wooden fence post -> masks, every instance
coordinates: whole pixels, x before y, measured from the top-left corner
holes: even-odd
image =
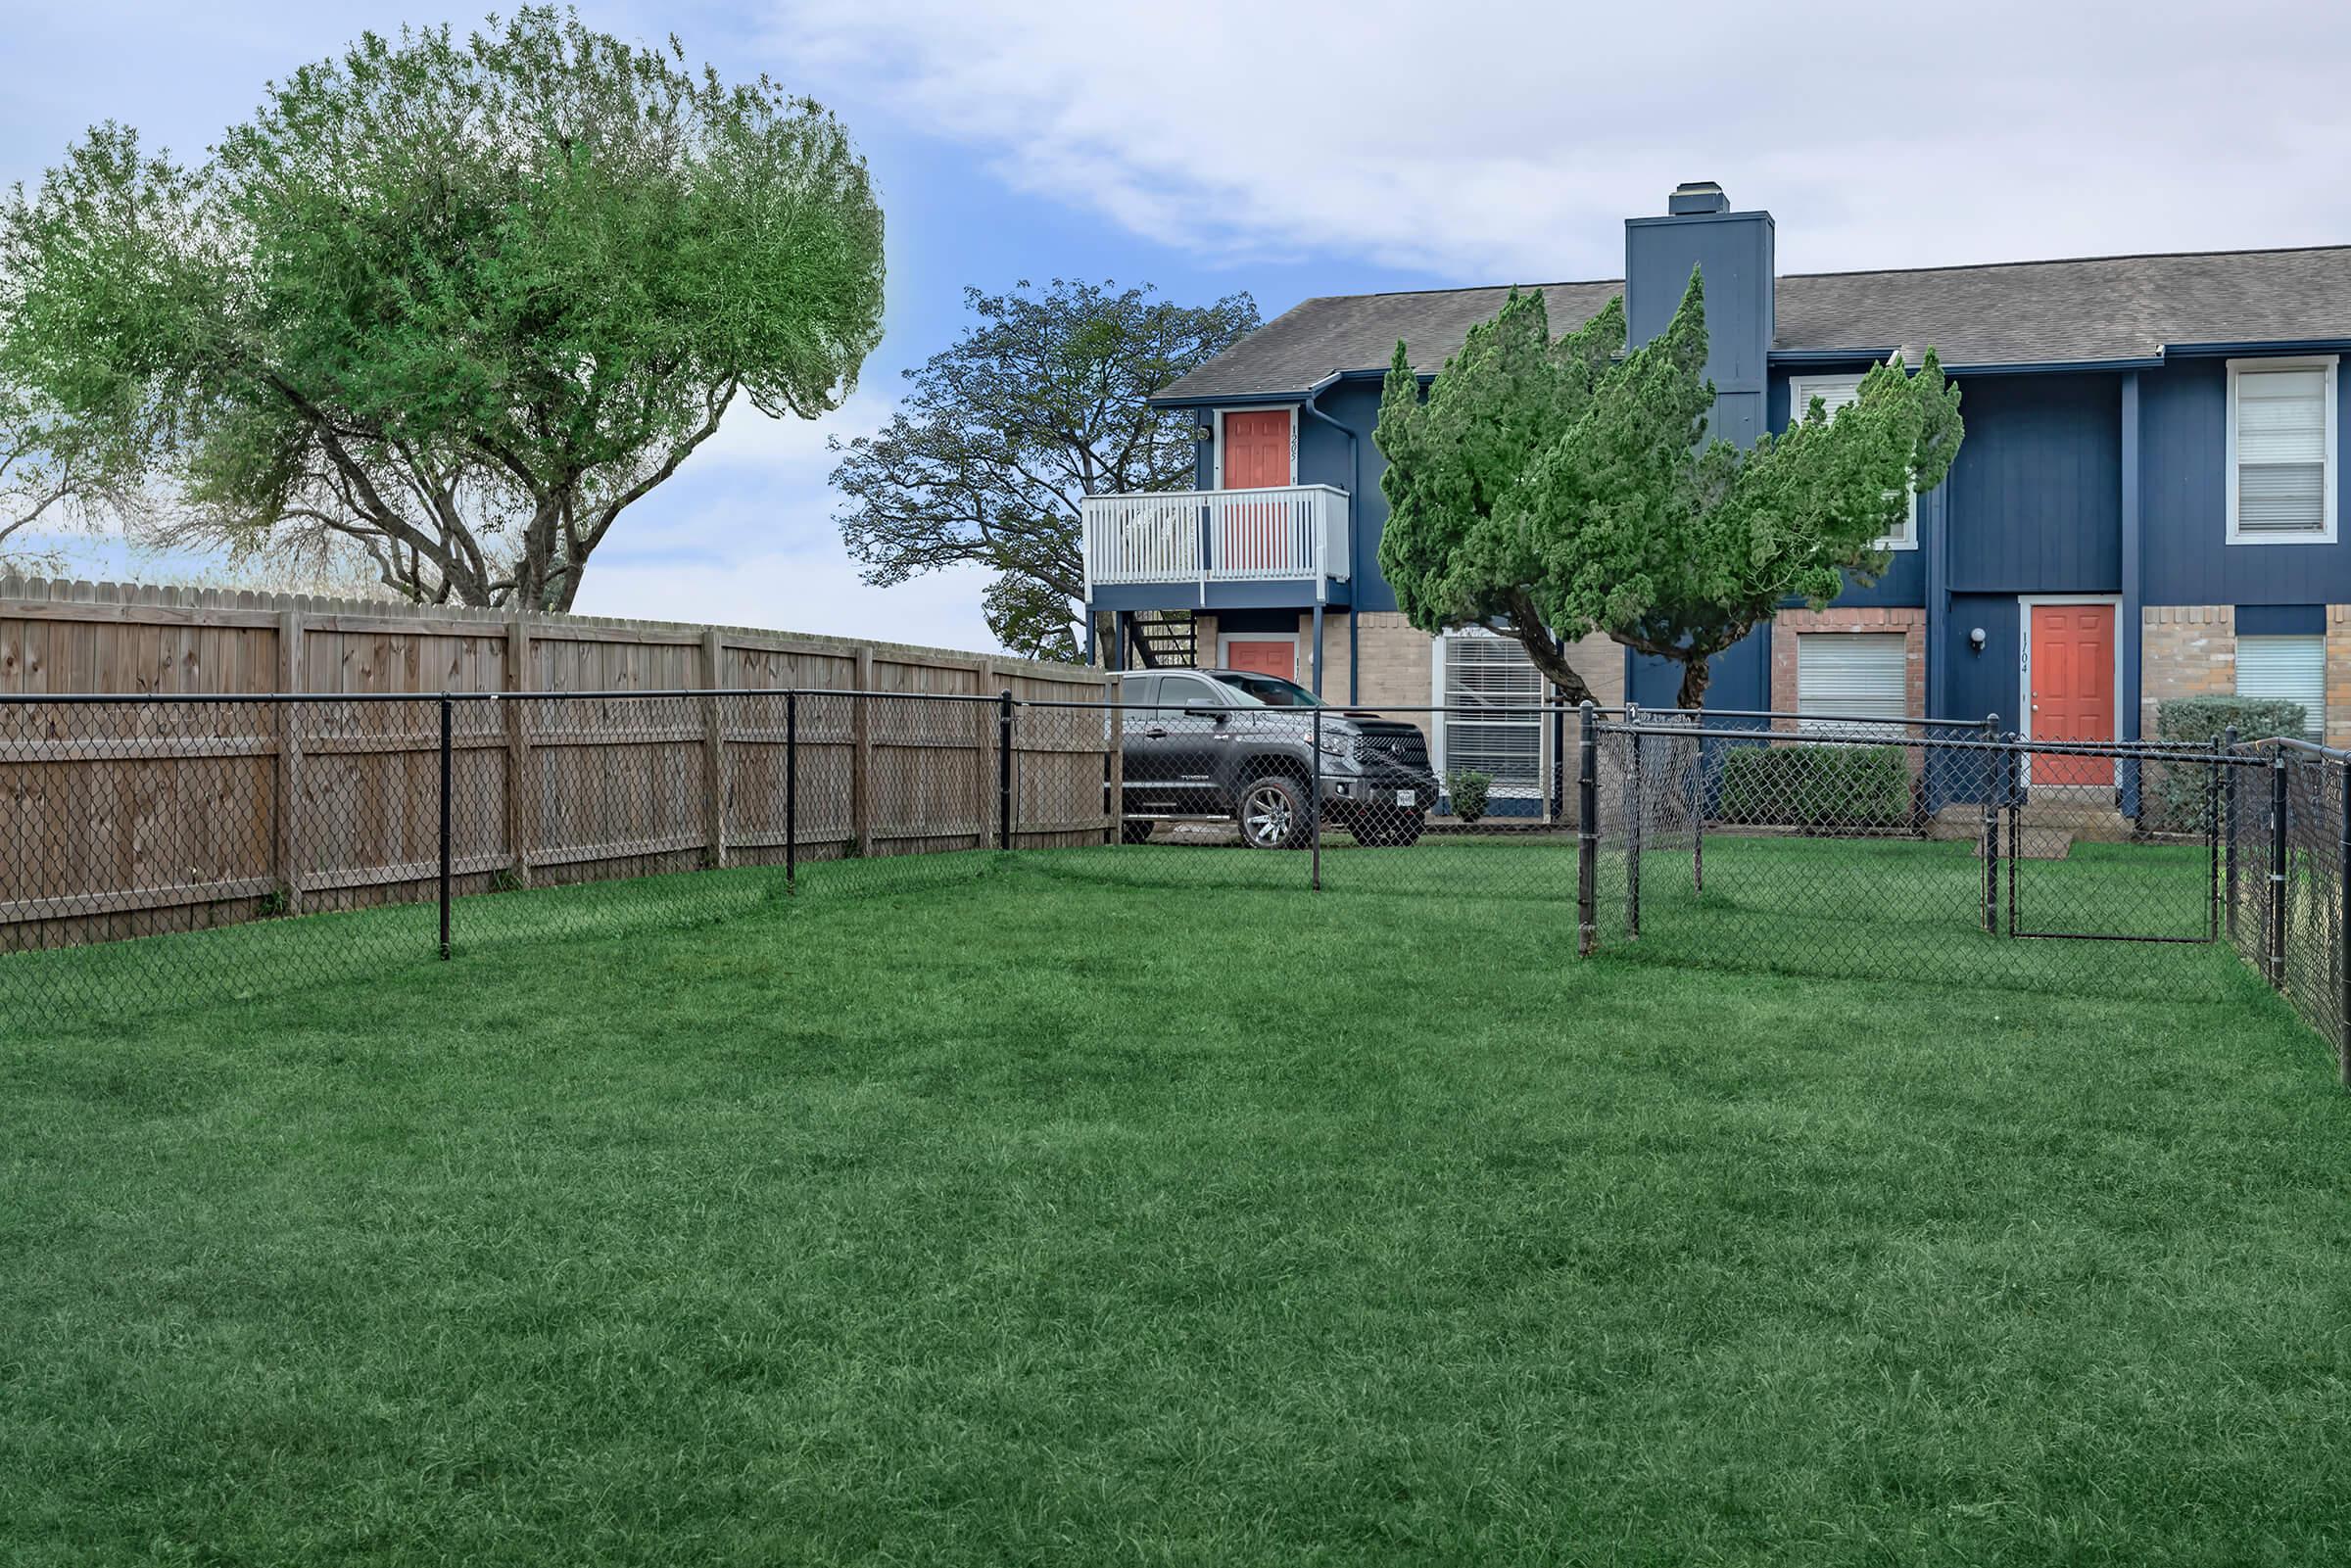
[[[535,842],[535,781],[532,777],[532,754],[527,694],[535,689],[529,623],[518,610],[507,626],[506,689],[510,697],[504,715],[507,754],[505,804],[505,829],[514,885],[527,886],[531,880],[530,850]]]
[[[706,832],[711,867],[724,868],[728,863],[726,825],[728,813],[728,781],[726,771],[725,699],[714,695],[704,701],[705,746]],[[714,690],[723,687],[723,652],[719,631],[712,628],[705,630],[702,641],[704,686]]]
[[[851,697],[851,732],[852,751],[850,784],[851,838],[855,855],[862,858],[872,853],[872,796],[873,732],[871,699],[863,693],[873,690],[874,661],[872,648],[860,645],[855,654],[855,688],[858,694]]]
[[[297,863],[302,849],[295,827],[301,789],[301,704],[277,703],[278,740],[275,838],[276,873],[287,914],[299,914],[302,907],[302,867]],[[302,689],[304,619],[299,609],[286,609],[279,620],[277,689],[282,695]]]

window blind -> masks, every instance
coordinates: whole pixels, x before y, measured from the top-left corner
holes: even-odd
[[[1906,638],[1900,634],[1811,633],[1798,635],[1799,714],[1898,719],[1907,716]]]
[[[2237,478],[2237,533],[2249,535],[2286,535],[2325,532],[2327,375],[2322,368],[2273,370],[2241,369],[2234,379]]]
[[[2325,733],[2326,681],[2325,639],[2319,636],[2239,637],[2236,643],[2235,683],[2239,696],[2293,701],[2305,708],[2305,738],[2323,740]]]
[[[1439,728],[1440,764],[1445,771],[1471,770],[1490,775],[1497,794],[1532,794],[1540,792],[1544,682],[1522,646],[1513,640],[1471,631],[1446,636],[1443,648],[1444,678],[1442,699],[1446,707]]]

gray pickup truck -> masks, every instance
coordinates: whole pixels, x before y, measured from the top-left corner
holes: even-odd
[[[1416,840],[1439,794],[1423,736],[1414,725],[1326,706],[1305,688],[1260,673],[1212,669],[1130,673],[1123,678],[1124,838],[1141,843],[1162,821],[1231,821],[1252,848],[1297,848],[1307,843],[1315,822],[1309,808],[1319,744],[1322,818],[1368,845],[1409,845]]]

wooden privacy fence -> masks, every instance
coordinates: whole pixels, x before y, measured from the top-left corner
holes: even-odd
[[[915,647],[752,631],[151,588],[0,580],[0,951],[72,945],[434,896],[440,868],[442,690],[469,697],[450,704],[452,869],[462,892],[783,861],[789,828],[804,860],[973,848],[995,840],[1003,768],[998,704],[970,699],[1009,690],[1019,699],[1094,701],[1107,695],[1098,672]],[[1014,728],[1015,847],[1099,842],[1113,827],[1102,785],[1115,746],[1108,724]],[[137,699],[197,694],[245,699],[192,703]],[[115,696],[122,701],[39,702],[42,696]]]

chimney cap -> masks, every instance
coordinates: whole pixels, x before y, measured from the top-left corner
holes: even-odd
[[[1686,215],[1729,212],[1730,204],[1720,185],[1712,180],[1686,181],[1675,188],[1668,198],[1667,215]]]

